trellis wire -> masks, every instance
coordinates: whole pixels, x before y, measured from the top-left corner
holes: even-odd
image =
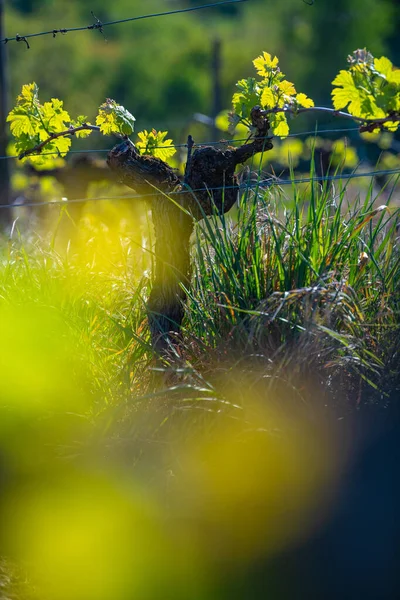
[[[219,186],[221,187],[209,188],[206,191],[204,188],[183,190],[166,194],[161,192],[148,194],[137,194],[121,196],[105,196],[93,198],[86,198],[66,200],[48,201],[14,204],[0,205],[0,209],[9,209],[21,207],[35,207],[51,205],[66,205],[71,204],[102,201],[133,200],[148,199],[162,195],[169,196],[173,196],[191,193],[202,192],[208,191],[208,192],[234,189],[238,186]],[[348,180],[365,177],[373,177],[387,175],[400,175],[400,169],[395,169],[377,170],[364,173],[355,173],[327,176],[321,176],[283,180],[273,177],[256,182],[247,184],[245,189],[271,188],[270,187],[296,184],[343,180],[344,179]]]
[[[65,34],[71,32],[94,30],[102,31],[104,27],[114,25],[135,21],[158,17],[190,12],[236,3],[242,3],[248,0],[223,0],[221,1],[199,6],[191,7],[163,12],[144,15],[116,20],[103,23],[92,14],[96,21],[94,24],[88,26],[56,29],[23,35],[24,36],[17,35],[13,37],[7,37],[0,40],[0,43],[7,43],[11,41],[25,42],[29,49],[29,45],[26,39],[48,35],[52,35],[54,39],[57,34]]]
[[[309,135],[315,135],[327,133],[338,133],[354,131],[359,131],[358,126],[353,128],[331,129],[317,130],[313,130],[289,134],[285,137],[299,137]],[[240,139],[233,139],[195,143],[195,147],[201,147],[239,143],[249,141],[249,138],[244,138]],[[74,153],[76,154],[105,153],[111,151],[108,149],[94,149],[92,150],[72,150],[68,151],[68,154]],[[187,143],[182,143],[180,144],[174,144],[167,146],[166,145],[154,146],[153,149],[164,149],[173,148],[180,149],[187,148]],[[11,156],[0,156],[0,160],[13,159],[18,159],[19,155],[15,155]],[[50,155],[59,156],[59,152],[44,152],[39,154],[42,156],[48,156]],[[280,136],[272,136],[274,140]]]

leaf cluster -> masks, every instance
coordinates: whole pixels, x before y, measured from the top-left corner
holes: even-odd
[[[385,57],[375,58],[365,49],[356,51],[347,58],[350,65],[349,70],[341,70],[332,83],[335,87],[332,92],[332,96],[334,108],[338,110],[346,107],[350,114],[364,119],[384,119],[393,115],[393,121],[389,120],[382,126],[391,131],[397,130],[399,122],[400,110],[400,70],[395,70],[390,60]]]
[[[86,137],[97,129],[104,135],[128,136],[133,133],[136,119],[131,113],[114,100],[109,98],[100,106],[96,119],[96,127],[90,124],[87,117],[83,115],[78,116],[76,120],[72,120],[69,114],[63,107],[63,102],[54,98],[50,102],[46,102],[42,105],[39,101],[39,89],[36,83],[24,85],[15,106],[8,115],[7,120],[10,124],[10,131],[14,138],[13,149],[20,157],[29,152],[29,156],[24,158],[36,163],[37,168],[48,167],[50,163],[54,163],[54,156],[64,157],[70,149],[72,135],[82,138]],[[169,132],[152,130],[138,133],[137,149],[143,154],[148,154],[166,161],[176,153],[172,139],[165,139]],[[47,152],[41,153],[45,147]]]
[[[49,155],[64,157],[71,147],[71,136],[86,137],[96,128],[104,135],[130,136],[134,132],[135,116],[114,100],[109,98],[100,106],[94,126],[87,122],[87,117],[82,115],[73,121],[63,106],[63,102],[54,98],[43,104],[39,103],[38,87],[35,83],[24,85],[15,106],[7,117],[15,143],[16,151],[21,155],[28,152],[31,160],[42,165],[54,160]],[[384,128],[390,131],[396,131],[400,122],[400,70],[394,69],[390,60],[384,57],[376,59],[365,49],[356,51],[348,57],[349,70],[341,70],[333,82],[334,88],[332,94],[334,109],[314,109],[335,112],[347,107],[348,112],[339,114],[362,122],[360,130],[377,131]],[[303,93],[298,93],[293,83],[287,80],[280,69],[278,59],[265,51],[253,61],[258,77],[251,77],[238,81],[232,100],[233,110],[229,115],[230,130],[234,130],[239,124],[253,131],[250,115],[253,107],[259,105],[268,115],[272,135],[284,138],[289,134],[288,113],[295,115],[301,111],[313,110],[315,102]],[[167,132],[152,130],[138,133],[137,149],[141,152],[165,160],[176,154],[171,139],[166,139]],[[46,154],[40,153],[46,145]]]
[[[167,130],[163,132],[153,129],[150,131],[145,130],[138,133],[139,140],[136,144],[136,146],[141,153],[153,156],[165,161],[173,156],[176,152],[172,139],[164,139],[168,134]]]
[[[234,111],[231,115],[231,124],[234,128],[240,121],[250,127],[250,112],[255,105],[259,105],[264,109],[293,109],[294,112],[301,107],[305,108],[314,107],[314,102],[303,93],[297,93],[294,84],[287,80],[278,65],[279,61],[277,57],[272,57],[268,52],[264,52],[252,62],[261,80],[252,77],[240,80],[235,86],[240,90],[233,95],[232,102]],[[270,115],[270,122],[272,133],[277,136],[284,137],[288,135],[289,129],[285,112],[277,112]]]
[[[72,124],[71,118],[63,106],[63,102],[54,98],[42,105],[39,101],[39,89],[36,83],[32,83],[23,86],[15,106],[8,115],[7,120],[10,124],[10,130],[15,139],[15,150],[20,154],[43,142],[52,136],[68,129]],[[46,151],[62,157],[66,155],[71,145],[71,138],[62,136],[51,140],[46,146]],[[41,164],[52,159],[45,155],[38,154],[29,158],[34,162]]]
[[[112,99],[108,98],[99,108],[98,114],[96,118],[96,125],[100,126],[100,130],[104,135],[108,135],[117,133],[128,136],[132,134],[134,130],[135,117],[127,110],[122,106],[118,104]]]

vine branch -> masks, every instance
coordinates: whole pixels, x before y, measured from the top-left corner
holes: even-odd
[[[72,136],[76,133],[80,131],[90,130],[91,131],[100,131],[100,127],[95,125],[83,124],[77,127],[71,127],[66,130],[59,132],[50,134],[48,138],[35,146],[23,152],[18,156],[19,160],[24,158],[29,155],[36,153],[41,153],[42,149],[48,144],[56,139],[61,137]]]
[[[343,111],[327,107],[305,107],[296,109],[288,107],[289,108],[281,107],[274,107],[276,108],[267,109],[262,112],[266,115],[279,113],[282,112],[296,115],[309,112],[321,112],[330,114],[334,116],[352,120],[360,123],[360,132],[369,131],[388,122],[400,122],[400,112],[394,112],[385,117],[377,119],[369,119],[355,116]]]
[[[270,109],[262,110],[260,114],[265,116],[282,112],[296,115],[311,112],[321,112],[330,114],[334,116],[352,120],[360,123],[360,132],[368,132],[389,122],[400,122],[400,112],[394,112],[383,118],[377,119],[368,119],[354,116],[347,112],[325,107],[306,107],[297,109],[281,107],[276,107]],[[77,127],[71,127],[63,131],[51,134],[47,139],[18,155],[20,160],[32,154],[40,153],[46,145],[60,137],[72,136],[79,131],[100,131],[100,127],[84,123]],[[191,150],[193,143],[188,140],[188,153],[187,168],[191,158]],[[125,136],[116,132],[113,134],[121,138]],[[243,153],[246,147],[241,147]]]

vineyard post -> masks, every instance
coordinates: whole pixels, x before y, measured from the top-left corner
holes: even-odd
[[[6,152],[8,140],[6,129],[7,103],[8,98],[7,53],[6,45],[4,43],[0,45],[0,156],[6,156]],[[0,205],[8,205],[10,202],[10,182],[9,161],[5,160],[0,160]],[[4,37],[4,0],[0,0],[0,39]],[[0,210],[0,226],[4,227],[8,225],[10,221],[9,210]]]
[[[217,38],[213,39],[212,54],[212,62],[211,66],[212,72],[212,84],[213,88],[212,93],[213,103],[211,112],[214,124],[213,127],[213,135],[216,140],[220,134],[220,132],[216,126],[215,121],[216,118],[223,108],[222,104],[221,81],[221,40]]]

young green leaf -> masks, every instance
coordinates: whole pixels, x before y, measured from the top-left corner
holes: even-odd
[[[153,129],[150,131],[145,130],[138,133],[139,141],[135,144],[142,154],[147,154],[159,158],[164,161],[171,157],[176,153],[176,149],[174,148],[172,139],[164,139],[168,133],[168,131],[162,132]]]
[[[89,121],[88,122],[88,117],[84,115],[81,115],[77,117],[76,121],[72,121],[71,123],[72,127],[77,128],[83,125],[91,125]],[[85,130],[75,131],[75,136],[78,138],[85,138],[89,136],[92,132],[92,130],[88,129]]]
[[[240,90],[234,94],[232,100],[234,111],[241,119],[248,119],[250,116],[251,109],[256,105],[260,103],[260,96],[261,90],[258,85],[255,78],[249,78],[247,79],[243,79],[237,82],[236,87]]]
[[[13,136],[17,138],[25,134],[30,137],[33,138],[36,134],[40,125],[40,107],[38,95],[38,86],[34,83],[23,85],[21,93],[17,98],[16,106],[11,110],[7,117],[6,121],[10,123],[10,129]]]
[[[296,102],[300,107],[309,108],[310,108],[314,106],[314,101],[306,96],[306,94],[302,93],[300,93],[296,95]]]
[[[250,127],[249,121],[251,110],[254,106],[259,105],[267,111],[271,111],[269,119],[271,128],[273,134],[282,137],[288,136],[289,128],[284,109],[291,109],[295,112],[298,107],[304,107],[308,108],[314,105],[313,101],[304,94],[297,94],[296,89],[293,83],[285,79],[285,75],[281,71],[278,65],[279,61],[276,56],[272,57],[269,53],[265,52],[253,61],[257,74],[263,78],[258,82],[254,77],[239,81],[237,85],[239,91],[235,93],[232,100],[234,112],[231,118],[232,126],[240,120]],[[282,112],[272,112],[275,109],[283,109]]]
[[[99,112],[96,118],[96,124],[100,127],[100,131],[105,135],[109,135],[114,133],[118,133],[124,135],[131,135],[134,130],[135,117],[130,113],[123,106],[119,105],[112,99],[108,99],[99,107]]]
[[[35,82],[23,86],[20,94],[17,98],[16,106],[9,113],[7,120],[10,124],[10,130],[15,140],[15,149],[20,155],[40,145],[40,151],[35,154],[31,153],[23,160],[28,160],[42,166],[50,165],[57,156],[62,157],[66,155],[71,145],[69,134],[70,127],[74,125],[68,112],[64,109],[63,102],[57,98],[53,98],[42,105],[39,100],[39,89]],[[53,139],[53,135],[62,134],[65,132],[65,136],[61,135]]]
[[[43,128],[46,132],[57,133],[67,130],[68,126],[66,122],[69,124],[72,121],[69,115],[63,108],[63,102],[57,99],[52,99],[51,102],[45,102],[41,108],[41,116]]]
[[[341,70],[332,83],[333,85],[338,86],[332,91],[333,104],[335,109],[338,110],[343,109],[349,104],[348,111],[355,116],[361,116],[362,91],[358,88],[351,72],[343,70]]]
[[[267,77],[275,71],[278,65],[279,61],[277,57],[272,58],[270,54],[264,51],[264,53],[254,60],[253,59],[253,64],[256,69],[257,73],[263,77]]]
[[[36,129],[30,115],[26,113],[24,109],[20,107],[15,107],[9,114],[6,119],[10,124],[11,134],[17,138],[24,134],[29,135],[27,136],[32,137],[36,134]]]

